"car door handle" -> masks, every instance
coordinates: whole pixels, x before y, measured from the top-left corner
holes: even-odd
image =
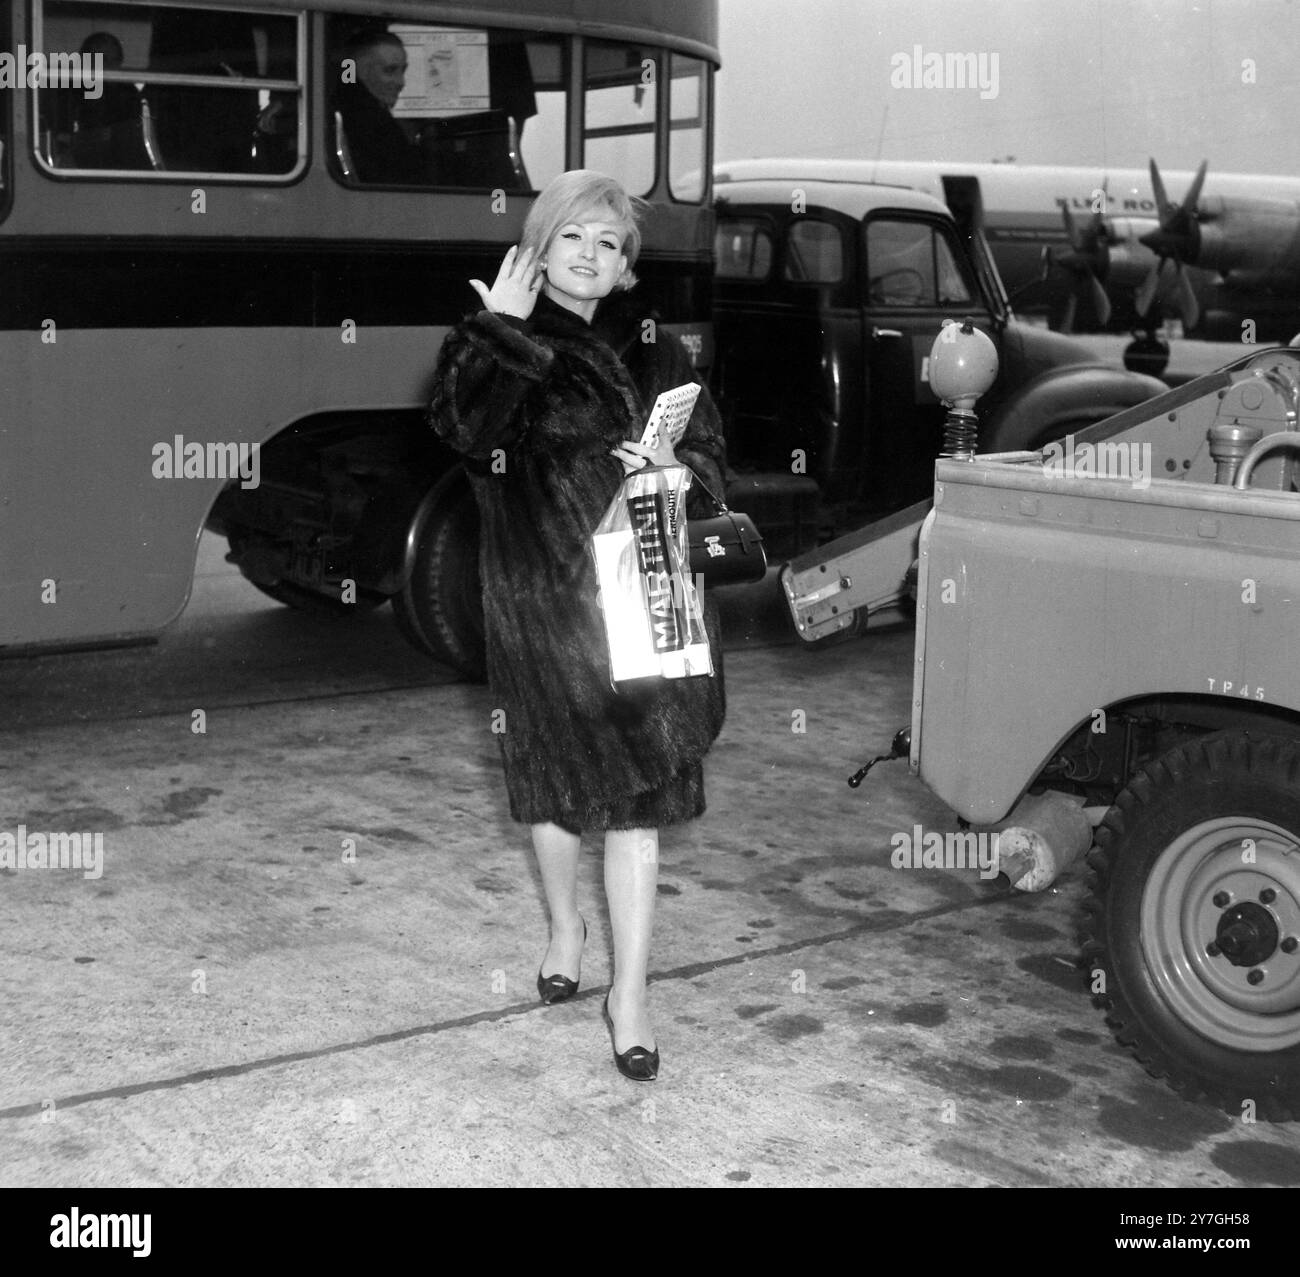
[[[887,338],[900,338],[904,335],[901,330],[881,328],[874,326],[871,331],[872,338],[877,340]]]

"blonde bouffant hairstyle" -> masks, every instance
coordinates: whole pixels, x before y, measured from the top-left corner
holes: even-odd
[[[542,259],[561,227],[592,208],[607,208],[615,221],[624,229],[625,237],[621,251],[627,260],[626,268],[614,285],[615,289],[629,290],[637,282],[632,268],[639,255],[642,240],[640,221],[649,205],[638,197],[630,196],[616,180],[594,170],[578,169],[562,173],[553,179],[538,196],[527,216],[520,244],[521,251],[532,247],[538,261]]]

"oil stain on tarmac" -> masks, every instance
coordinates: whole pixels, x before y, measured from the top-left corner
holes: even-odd
[[[763,1022],[761,1026],[769,1035],[779,1042],[786,1043],[802,1037],[823,1032],[825,1028],[824,1023],[815,1017],[804,1014],[797,1014],[777,1017]]]
[[[60,810],[27,810],[24,822],[30,830],[91,830],[107,832],[124,828],[127,822],[116,813],[100,807],[91,806]]]
[[[1040,1039],[1029,1036],[1004,1035],[993,1039],[988,1048],[989,1052],[997,1058],[1008,1060],[1042,1061],[1052,1057],[1053,1047]]]
[[[945,1022],[949,1017],[948,1008],[941,1003],[912,1002],[894,1009],[893,1017],[896,1022],[902,1024],[912,1024],[924,1027],[935,1027]]]
[[[223,790],[207,787],[191,787],[166,794],[159,805],[160,811],[142,818],[138,823],[143,826],[172,826],[198,818],[201,809],[210,798],[222,796]]]
[[[1102,1132],[1127,1145],[1167,1153],[1188,1152],[1203,1140],[1231,1129],[1232,1121],[1226,1114],[1205,1106],[1193,1104],[1157,1087],[1143,1085],[1137,1102],[1127,1102],[1111,1097],[1102,1097],[1097,1123]]]
[[[763,1021],[759,1027],[772,1038],[781,1043],[788,1043],[803,1037],[822,1033],[825,1029],[825,1023],[816,1017],[804,1014],[787,1014]],[[745,1004],[736,1007],[735,1014],[743,1020],[755,1020],[773,1010],[779,1009],[779,1004]]]
[[[1212,1152],[1209,1159],[1213,1165],[1231,1175],[1242,1184],[1257,1185],[1292,1186],[1300,1184],[1300,1151],[1262,1142],[1234,1141],[1219,1144]]]
[[[1002,934],[1009,939],[1028,942],[1051,941],[1058,941],[1063,938],[1057,929],[1043,923],[1019,918],[1006,918],[1001,924],[1000,929]]]
[[[1086,985],[1082,971],[1073,955],[1049,954],[1035,954],[1018,959],[1015,965],[1022,971],[1065,991],[1081,994],[1086,993]]]

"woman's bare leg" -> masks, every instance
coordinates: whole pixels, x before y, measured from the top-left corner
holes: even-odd
[[[540,870],[550,918],[551,942],[540,968],[542,976],[559,974],[575,980],[579,978],[584,935],[583,922],[578,910],[577,883],[581,836],[568,832],[551,822],[530,826],[533,844]]]
[[[605,883],[610,912],[614,945],[614,975],[609,1001],[610,1014],[615,1023],[615,1050],[621,1053],[636,1045],[655,1050],[656,1044],[648,1007],[646,984],[658,869],[658,830],[607,830],[605,844]]]

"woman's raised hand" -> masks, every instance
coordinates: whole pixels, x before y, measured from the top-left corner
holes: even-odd
[[[531,248],[519,251],[518,246],[512,246],[506,254],[490,291],[481,280],[472,279],[468,282],[476,291],[488,311],[526,319],[531,315],[542,282],[542,272],[536,260],[536,255]]]

